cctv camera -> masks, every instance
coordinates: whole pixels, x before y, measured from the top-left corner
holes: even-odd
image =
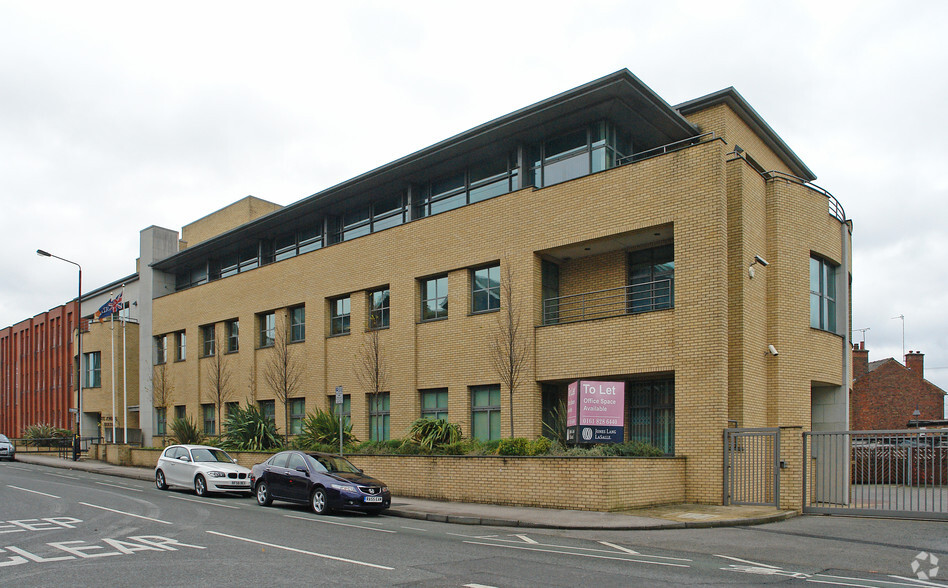
[[[768,345],[769,352],[774,356],[778,356],[778,352],[774,345],[770,344],[772,345]]]
[[[769,263],[759,255],[755,255],[754,259],[756,263],[757,263],[765,267],[769,265]]]

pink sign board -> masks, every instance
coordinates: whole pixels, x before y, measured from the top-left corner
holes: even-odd
[[[580,380],[569,384],[567,391],[567,417],[568,439],[577,442],[597,443],[606,442],[619,442],[623,441],[624,416],[625,382],[586,381]]]

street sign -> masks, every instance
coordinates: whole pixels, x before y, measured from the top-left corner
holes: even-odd
[[[337,405],[341,405],[344,403],[343,388],[342,386],[337,386],[335,389],[335,402]]]

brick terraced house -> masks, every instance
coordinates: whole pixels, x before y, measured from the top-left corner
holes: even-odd
[[[786,432],[779,455],[785,464],[781,503],[799,505],[802,430],[847,430],[851,369],[850,322],[851,226],[836,198],[811,183],[816,177],[733,87],[672,107],[625,69],[486,123],[284,207],[249,197],[175,232],[154,226],[142,232],[142,265],[143,312],[141,374],[141,420],[146,436],[173,416],[190,415],[209,432],[219,431],[218,404],[253,402],[274,416],[279,431],[297,432],[303,415],[316,408],[332,410],[336,388],[342,386],[347,414],[359,439],[404,438],[410,423],[424,414],[459,422],[465,435],[486,439],[510,436],[540,437],[544,422],[575,379],[625,382],[624,437],[653,443],[675,458],[677,494],[688,502],[720,503],[723,491],[722,432],[729,427],[779,427]],[[507,303],[522,317],[527,358],[513,398],[491,363],[490,344]],[[301,366],[303,377],[284,405],[263,376],[282,340]],[[148,406],[155,364],[174,385],[173,406]],[[357,367],[373,344],[379,349],[385,379],[368,386]],[[211,374],[222,367],[230,376],[225,395]]]
[[[853,383],[851,397],[851,427],[855,430],[896,430],[944,420],[944,409],[945,391],[924,378],[924,354],[919,351],[908,351],[903,365],[891,357],[870,362],[868,349],[860,345],[853,350]]]

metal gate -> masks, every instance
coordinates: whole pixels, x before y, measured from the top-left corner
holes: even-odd
[[[803,513],[841,514],[933,519],[948,519],[948,430],[913,430],[813,432],[804,433],[803,494],[804,498]]]
[[[723,504],[758,505],[770,505],[779,508],[780,482],[779,454],[780,439],[779,428],[729,428],[724,430],[724,489]]]

